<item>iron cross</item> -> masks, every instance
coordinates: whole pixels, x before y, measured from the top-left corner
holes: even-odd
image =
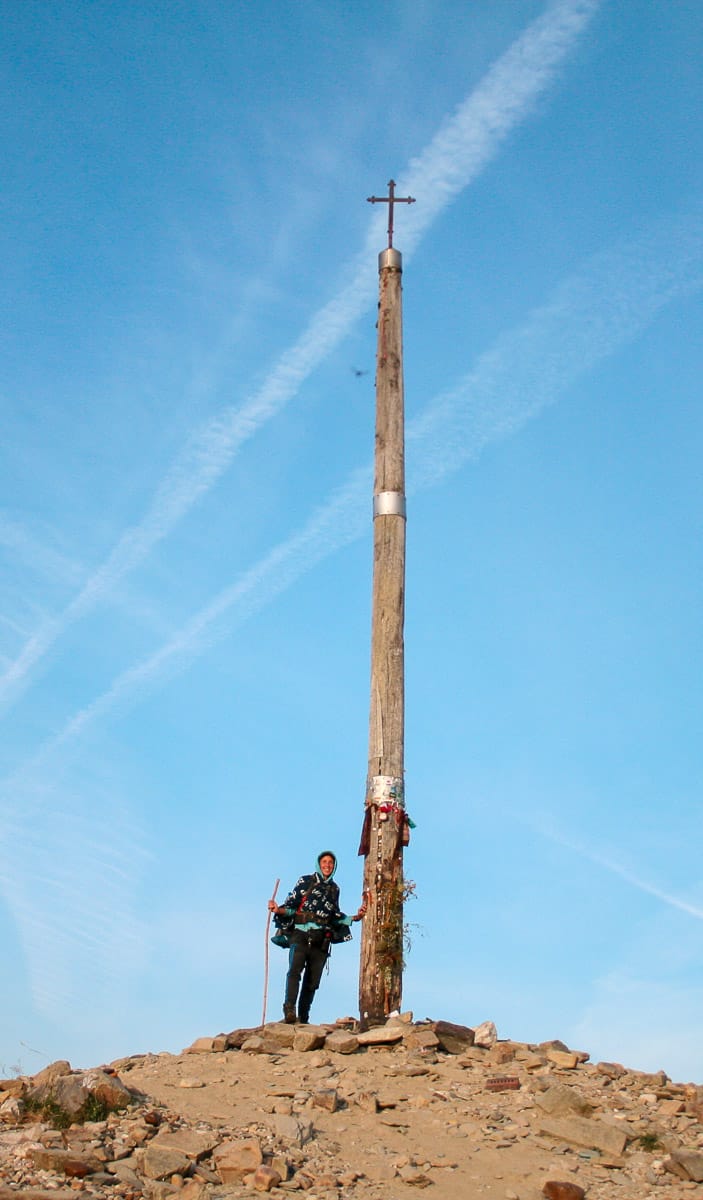
[[[388,249],[392,248],[393,226],[393,211],[395,203],[406,203],[410,204],[415,202],[415,198],[411,197],[400,198],[395,196],[395,182],[392,178],[388,183],[389,193],[388,197],[380,197],[372,196],[367,198],[368,202],[373,204],[378,203],[388,203],[389,207],[388,240]]]

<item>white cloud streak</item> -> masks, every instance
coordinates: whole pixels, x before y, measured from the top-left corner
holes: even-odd
[[[533,311],[521,326],[500,337],[479,359],[476,365],[456,386],[433,401],[408,428],[409,475],[414,491],[434,484],[475,456],[489,443],[510,435],[558,399],[577,378],[639,335],[665,306],[703,288],[703,205],[697,203],[688,211],[655,220],[625,240],[595,256],[583,269],[560,284],[546,303]]]
[[[346,269],[347,282],[339,293],[315,314],[298,340],[282,355],[259,388],[241,404],[230,406],[193,435],[162,481],[142,522],[125,530],[109,556],[59,615],[43,623],[0,677],[0,705],[9,705],[26,684],[33,671],[65,629],[88,613],[109,594],[123,577],[134,570],[227,470],[239,449],[290,402],[313,370],[333,351],[355,322],[375,301],[375,252],[383,242],[384,215],[380,211],[371,217],[365,247]],[[599,0],[559,0],[548,7],[505,52],[402,175],[399,187],[411,190],[418,200],[404,219],[403,246],[409,255],[447,205],[480,174],[497,154],[509,133],[532,112],[536,103],[556,77],[599,5]]]
[[[11,552],[17,560],[24,564],[35,574],[67,585],[76,586],[85,575],[84,569],[50,546],[41,541],[24,526],[4,512],[0,511],[0,546]]]
[[[595,865],[619,877],[636,889],[655,898],[664,904],[699,920],[703,920],[703,909],[651,883],[632,870],[613,858],[590,848],[572,838],[542,826],[534,826],[539,833],[550,840],[573,851]]]
[[[133,910],[132,900],[147,854],[141,847],[143,837],[126,812],[124,803],[108,781],[86,776],[85,763],[82,769],[81,788],[73,788],[57,779],[46,782],[31,770],[11,788],[16,811],[3,821],[0,836],[0,886],[14,918],[29,972],[32,997],[36,1010],[78,1032],[84,1017],[82,1006],[75,1005],[77,981],[90,992],[92,1003],[106,1014],[115,1004],[115,992],[109,982],[117,970],[126,977],[131,967],[140,961],[147,932]]]
[[[413,194],[419,202],[403,214],[402,240],[404,253],[408,254],[415,248],[423,234],[456,195],[478,176],[498,153],[510,132],[530,114],[599,7],[599,0],[584,0],[576,3],[557,3],[549,6],[493,65],[481,82],[445,122],[425,150],[412,160],[399,179],[398,194]]]

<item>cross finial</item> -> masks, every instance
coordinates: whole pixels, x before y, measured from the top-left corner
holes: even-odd
[[[388,197],[380,197],[372,196],[367,198],[368,202],[373,204],[378,203],[388,203],[389,207],[388,240],[388,249],[392,248],[393,228],[393,211],[395,203],[406,203],[410,204],[415,202],[415,198],[409,196],[401,198],[395,196],[395,182],[392,178],[388,183],[389,193]]]

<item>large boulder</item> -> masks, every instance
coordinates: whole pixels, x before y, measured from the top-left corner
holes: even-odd
[[[478,1025],[474,1030],[474,1045],[484,1048],[489,1049],[494,1045],[497,1040],[497,1031],[494,1022],[490,1021],[485,1021]]]
[[[404,1044],[409,1050],[424,1051],[430,1051],[440,1047],[440,1039],[434,1031],[431,1026],[427,1026],[411,1026],[405,1033],[403,1038]]]
[[[246,1139],[225,1141],[215,1150],[213,1157],[216,1169],[223,1184],[241,1182],[246,1175],[254,1173],[263,1162],[263,1155],[260,1143],[256,1137]]]
[[[294,1027],[295,1031],[293,1046],[294,1050],[298,1052],[310,1052],[324,1047],[326,1036],[326,1030],[318,1026],[303,1025]]]
[[[69,1075],[73,1073],[70,1062],[66,1060],[57,1060],[40,1071],[32,1077],[32,1088],[34,1092],[39,1093],[43,1089],[52,1087],[59,1078]]]
[[[549,1116],[541,1118],[539,1122],[539,1129],[541,1133],[560,1142],[566,1142],[591,1149],[595,1149],[607,1155],[621,1156],[627,1141],[627,1132],[606,1121],[575,1116],[559,1118]]]
[[[292,1048],[295,1040],[296,1027],[282,1022],[275,1022],[266,1025],[262,1032],[262,1039],[265,1050],[270,1053],[276,1053],[285,1048]]]
[[[402,1041],[404,1036],[404,1028],[401,1024],[370,1027],[367,1031],[360,1032],[357,1036],[359,1046],[374,1045],[390,1045]]]
[[[114,1111],[128,1107],[135,1100],[135,1096],[116,1075],[111,1075],[97,1069],[73,1075],[65,1075],[56,1080],[53,1090],[53,1098],[58,1105],[72,1116],[76,1116],[84,1111],[89,1100],[93,1099],[97,1105],[102,1105],[108,1111]]]
[[[34,1077],[27,1093],[27,1100],[31,1106],[42,1108],[53,1107],[56,1116],[60,1113],[73,1120],[88,1116],[96,1120],[101,1109],[115,1111],[126,1108],[136,1100],[135,1094],[123,1084],[117,1075],[100,1069],[74,1072],[66,1062],[54,1063]],[[91,1112],[91,1099],[94,1103]]]
[[[36,1146],[30,1146],[27,1151],[27,1155],[38,1169],[63,1174],[70,1178],[81,1179],[101,1169],[101,1163],[95,1156],[88,1154],[78,1154],[73,1151],[63,1148]]]
[[[359,1043],[357,1035],[352,1032],[343,1029],[339,1029],[327,1035],[325,1042],[325,1048],[333,1052],[345,1055],[354,1053],[358,1049]]]
[[[543,1092],[535,1094],[534,1101],[536,1106],[550,1116],[576,1115],[589,1116],[593,1110],[593,1105],[580,1091],[563,1083],[555,1083]]]
[[[703,1153],[698,1151],[681,1149],[673,1152],[670,1156],[670,1160],[665,1163],[666,1167],[680,1178],[698,1183],[703,1182]]]
[[[441,1049],[448,1053],[455,1054],[460,1054],[469,1046],[474,1045],[474,1030],[467,1026],[440,1020],[431,1022],[431,1027],[437,1037]]]
[[[260,1032],[260,1027],[258,1028],[238,1028],[225,1035],[226,1041],[226,1048],[229,1050],[242,1048],[243,1043]]]

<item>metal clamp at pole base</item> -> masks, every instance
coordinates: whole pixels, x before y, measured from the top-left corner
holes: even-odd
[[[373,515],[374,519],[379,516],[399,516],[406,520],[406,501],[403,493],[394,491],[384,491],[373,496]]]

